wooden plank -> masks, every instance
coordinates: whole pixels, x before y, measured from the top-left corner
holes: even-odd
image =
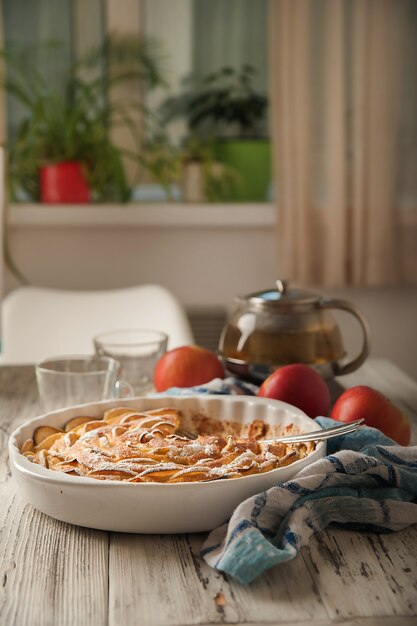
[[[402,617],[381,617],[359,618],[344,620],[345,619],[335,621],[331,620],[308,621],[308,626],[416,626],[416,619],[413,617]],[[280,626],[294,626],[298,625],[306,626],[306,622],[300,621],[279,621],[279,608],[277,612],[278,613],[277,618],[274,623]],[[235,626],[269,626],[272,622],[265,622],[257,621],[255,622],[240,622],[235,624]],[[204,624],[200,624],[199,626],[212,626],[208,623]]]
[[[397,366],[390,361],[381,359],[369,366],[369,374],[372,378],[374,384],[385,390],[385,394],[396,404],[412,417],[417,422],[417,382],[407,375]]]
[[[417,540],[417,527],[415,526],[386,536],[369,533],[355,533],[339,530],[333,530],[316,534],[308,547],[303,548],[302,555],[317,586],[321,596],[332,619],[337,620],[344,618],[387,616],[417,616],[417,565],[415,548]]]
[[[18,425],[35,416],[39,410],[38,401],[38,393],[36,387],[34,369],[32,366],[0,366],[0,483],[10,479],[10,470],[8,464],[8,440],[10,435]]]
[[[33,367],[1,367],[0,372],[0,553],[0,624],[10,626],[74,626],[106,625],[108,613],[108,533],[72,526],[52,519],[25,504],[17,495],[9,472],[7,454],[7,442],[10,432],[19,424],[38,412],[37,397]]]
[[[186,536],[161,536],[112,534],[110,544],[109,573],[109,626],[128,625],[138,623],[138,610],[140,606],[140,626],[203,623],[235,622],[242,617],[227,584],[222,575],[204,565],[194,553]]]
[[[346,388],[358,385],[367,385],[376,389],[385,395],[401,410],[410,417],[412,428],[412,432],[411,445],[417,445],[417,382],[408,376],[394,364],[387,360],[381,359],[370,359],[360,368],[351,374],[337,378],[337,383]]]
[[[323,602],[316,584],[301,558],[296,559],[270,569],[248,587],[244,587],[233,580],[230,584],[231,589],[248,622],[262,621],[268,623],[294,622],[309,623],[320,618],[328,622],[328,614]]]
[[[364,365],[354,372],[348,375],[337,378],[337,382],[345,388],[357,385],[368,385],[374,387],[391,398],[391,400],[398,403],[406,408],[411,412],[413,417],[417,417],[417,382],[415,381],[394,364],[387,360],[383,359],[369,359]]]
[[[228,582],[229,593],[220,588],[219,593],[224,593],[225,611],[225,618],[231,617],[226,612],[227,598],[229,594],[237,608],[238,618],[243,622],[279,622],[283,620],[309,622],[314,619],[327,619],[328,615],[314,582],[302,559],[296,559],[285,564],[272,568],[248,586],[244,586],[226,576],[222,575],[223,579]],[[190,535],[189,542],[196,564],[200,569],[203,578],[210,581],[213,571],[199,555],[202,543],[201,539],[195,535]],[[226,623],[230,619],[224,619]]]
[[[417,615],[417,564],[415,554],[415,547],[417,540],[417,526],[389,535],[361,534],[332,530],[315,535],[309,546],[302,550],[302,555],[316,581],[320,593],[332,618],[337,619],[362,616]],[[347,388],[357,385],[368,385],[380,391],[409,416],[412,423],[412,443],[417,443],[417,383],[407,376],[397,367],[388,361],[370,359],[358,370],[351,374],[337,379],[337,383]]]
[[[135,624],[140,606],[141,626],[180,624],[225,623],[247,622],[308,621],[314,618],[329,618],[302,558],[274,568],[246,588],[209,567],[199,555],[204,535],[176,536],[131,536],[115,534],[111,537],[110,548],[109,571],[110,581],[109,626],[116,626],[120,624]]]
[[[0,512],[0,526],[3,530],[0,539],[0,552],[2,559],[0,566],[0,623],[9,626],[32,626],[36,625],[73,626],[107,625],[108,551],[108,533],[71,526],[48,517],[22,502],[14,492],[13,486],[9,480],[7,485],[1,485],[0,492],[1,505]]]

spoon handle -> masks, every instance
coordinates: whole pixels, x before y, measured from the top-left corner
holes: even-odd
[[[361,419],[345,424],[327,429],[317,430],[306,433],[290,436],[278,437],[271,439],[261,440],[262,443],[292,443],[312,441],[319,441],[346,434],[356,431],[364,421],[362,417]]]

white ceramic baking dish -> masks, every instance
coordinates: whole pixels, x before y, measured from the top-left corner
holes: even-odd
[[[209,531],[227,521],[238,504],[247,498],[288,479],[300,470],[324,455],[326,449],[325,442],[319,443],[315,451],[307,457],[287,466],[264,473],[240,478],[205,482],[167,484],[151,483],[127,483],[72,476],[47,469],[26,459],[19,451],[21,444],[30,437],[38,426],[47,424],[61,428],[68,420],[76,416],[85,415],[101,418],[106,409],[122,405],[142,410],[166,407],[172,407],[182,411],[185,426],[194,415],[203,414],[208,417],[247,423],[255,419],[261,419],[273,426],[293,424],[303,432],[318,429],[318,425],[297,408],[279,401],[247,396],[200,395],[177,397],[134,398],[126,400],[105,401],[68,408],[40,416],[25,423],[13,432],[9,441],[9,454],[12,473],[18,490],[25,501],[44,513],[62,521],[81,526],[113,531],[137,533],[173,533]]]

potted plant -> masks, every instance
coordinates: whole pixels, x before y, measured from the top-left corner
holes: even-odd
[[[189,138],[183,145],[178,147],[171,144],[165,133],[163,140],[160,135],[158,142],[152,142],[145,150],[145,162],[147,168],[166,191],[167,198],[171,200],[175,199],[173,191],[180,188],[182,197],[186,202],[200,203],[228,201],[234,198],[240,179],[234,169],[218,161],[215,156],[213,146],[194,137]]]
[[[140,105],[131,100],[108,98],[112,88],[122,83],[138,79],[152,86],[164,83],[157,65],[146,43],[112,37],[106,40],[101,48],[93,51],[69,70],[62,92],[53,89],[33,65],[24,50],[19,53],[2,51],[7,71],[4,88],[26,108],[27,114],[8,143],[9,155],[9,177],[11,197],[15,200],[22,194],[35,201],[59,203],[100,202],[124,202],[129,200],[131,191],[124,172],[123,156],[142,164],[141,138],[131,113]],[[112,127],[122,125],[127,127],[136,141],[135,151],[128,151],[116,146],[109,133]],[[104,61],[111,62],[111,71],[98,76],[84,71]],[[140,107],[143,114],[146,108]]]
[[[185,117],[191,133],[201,138],[214,137],[213,150],[216,160],[233,169],[239,174],[239,180],[231,199],[253,201],[266,199],[271,177],[271,161],[270,144],[266,133],[268,100],[266,96],[258,92],[253,86],[255,71],[251,66],[245,65],[238,71],[227,66],[198,82],[193,83],[179,95],[168,98],[163,104],[162,114],[167,122],[178,117]]]
[[[148,129],[147,141],[143,145],[143,162],[146,169],[150,174],[152,181],[158,185],[168,201],[177,200],[180,193],[179,184],[181,177],[181,154],[177,147],[170,142],[167,134],[161,129]]]
[[[235,169],[219,161],[216,157],[216,145],[211,142],[204,142],[193,136],[187,140],[181,150],[182,160],[182,183],[184,199],[190,202],[219,202],[232,200],[239,188],[240,178]]]

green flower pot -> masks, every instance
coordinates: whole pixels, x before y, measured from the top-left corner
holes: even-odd
[[[232,196],[227,199],[231,201],[267,201],[269,188],[271,181],[271,145],[269,141],[265,140],[245,140],[222,140],[217,142],[214,147],[215,156],[218,161],[232,168],[237,172],[239,179],[236,181],[235,190]]]

